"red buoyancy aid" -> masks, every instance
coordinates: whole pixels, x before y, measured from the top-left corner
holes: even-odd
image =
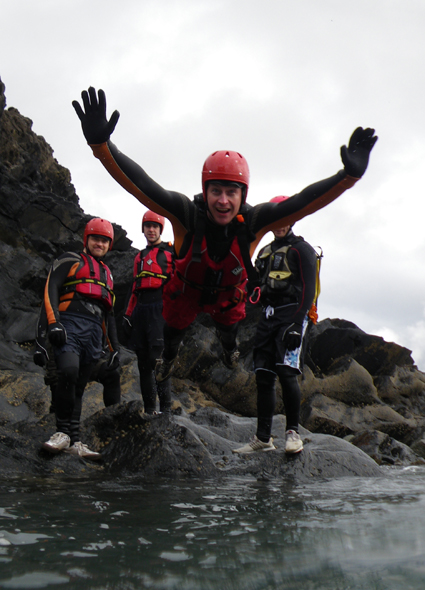
[[[205,305],[219,305],[223,311],[245,301],[246,297],[245,287],[248,276],[244,264],[237,237],[233,239],[228,255],[220,262],[213,261],[208,254],[206,239],[204,235],[201,246],[201,262],[194,261],[192,256],[193,246],[193,240],[184,258],[175,261],[175,269],[169,285],[171,291],[176,294],[183,293],[191,298],[195,304],[201,307]]]
[[[171,244],[163,242],[158,246],[151,248],[146,248],[137,254],[134,263],[134,270],[133,275],[134,277],[133,292],[145,289],[157,289],[162,287],[164,283],[168,280],[171,274],[173,266],[173,252]]]
[[[80,252],[81,260],[80,264],[75,264],[68,275],[67,280],[62,287],[60,297],[61,302],[72,299],[76,293],[86,298],[96,300],[102,303],[107,311],[110,311],[113,307],[115,297],[113,293],[113,278],[110,270],[107,265],[88,254]]]

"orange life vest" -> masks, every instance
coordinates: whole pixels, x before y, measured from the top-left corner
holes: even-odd
[[[85,253],[80,253],[81,258],[81,262],[74,264],[69,273],[66,281],[62,287],[60,297],[60,302],[69,301],[74,297],[75,293],[86,298],[101,302],[108,312],[113,308],[115,297],[113,293],[113,278],[110,269],[102,261],[98,261],[90,255]]]

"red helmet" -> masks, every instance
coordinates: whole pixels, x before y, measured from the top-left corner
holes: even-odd
[[[277,196],[270,199],[271,204],[272,203],[279,203],[287,200],[291,198],[292,197],[284,196]]]
[[[240,153],[232,151],[221,150],[213,153],[207,158],[203,166],[202,175],[202,184],[204,199],[206,201],[206,185],[208,181],[217,180],[241,183],[244,187],[243,194],[243,202],[245,202],[249,184],[249,168],[246,160]]]
[[[165,218],[162,216],[153,212],[153,211],[148,210],[144,215],[142,221],[142,232],[144,228],[144,224],[148,222],[155,223],[159,224],[161,229],[160,230],[161,235],[162,233],[165,222]]]
[[[87,245],[87,240],[90,235],[98,235],[103,236],[110,239],[109,250],[113,249],[112,248],[114,237],[114,231],[112,225],[109,221],[99,218],[92,218],[87,224],[84,231],[83,243],[85,248]]]

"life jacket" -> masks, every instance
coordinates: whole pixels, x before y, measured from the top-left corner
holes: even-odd
[[[297,289],[291,280],[292,274],[288,261],[288,251],[295,245],[297,241],[304,241],[298,235],[297,240],[283,246],[273,251],[270,243],[260,251],[257,259],[258,263],[257,267],[261,278],[261,289],[271,289],[271,290],[289,298],[295,298],[297,294]],[[319,247],[320,253],[315,250],[316,256],[316,275],[315,294],[313,302],[307,315],[312,322],[316,324],[318,319],[317,306],[317,302],[320,291],[320,277],[321,261],[323,257],[323,250]]]
[[[171,274],[173,266],[173,248],[171,243],[161,242],[158,246],[148,247],[137,254],[134,263],[134,275],[133,292],[146,289],[157,289],[162,287],[169,278]]]
[[[199,255],[194,257],[195,236],[184,258],[175,261],[175,267],[172,280],[175,297],[182,293],[188,294],[198,306],[222,304],[222,311],[225,311],[245,301],[246,297],[245,287],[248,276],[244,265],[240,247],[236,235],[232,242],[228,254],[222,261],[216,262],[210,258],[207,249],[206,236],[202,237]]]
[[[85,253],[80,253],[81,261],[74,264],[68,274],[67,280],[62,286],[59,299],[61,303],[69,302],[76,296],[102,303],[107,312],[113,308],[115,297],[113,291],[113,278],[110,270],[102,261],[98,261],[90,255]]]

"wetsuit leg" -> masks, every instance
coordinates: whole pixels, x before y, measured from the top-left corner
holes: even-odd
[[[256,378],[257,392],[257,437],[262,441],[267,443],[270,439],[273,421],[273,416],[276,404],[276,390],[275,388],[276,376],[275,372],[259,369],[255,373]]]
[[[167,379],[157,383],[157,389],[159,401],[160,408],[160,412],[169,414],[171,411],[171,379]]]
[[[71,432],[71,419],[74,410],[76,391],[76,386],[79,374],[79,364],[80,362],[79,355],[73,352],[65,352],[57,357],[56,361],[58,370],[58,382],[56,392],[55,407],[57,432],[63,432],[70,436]]]
[[[299,428],[299,420],[301,400],[301,393],[297,377],[299,373],[297,370],[290,367],[278,365],[276,369],[282,388],[282,396],[286,417],[286,429],[298,432]]]
[[[155,381],[151,359],[148,356],[145,350],[138,350],[136,353],[138,361],[138,366],[141,392],[144,404],[145,413],[152,414],[156,409],[156,392]]]
[[[152,378],[156,386],[156,391],[158,395],[159,401],[159,406],[160,412],[166,413],[170,413],[171,403],[171,377],[164,380],[160,382],[156,382],[154,375],[154,371],[157,361],[161,356],[163,349],[162,344],[158,346],[152,346],[150,349],[149,354],[151,369]]]
[[[172,327],[165,323],[164,330],[164,343],[163,358],[167,361],[171,361],[175,359],[178,353],[179,347],[182,340],[186,331],[186,328],[181,329]]]
[[[238,326],[238,322],[230,325],[226,325],[215,321],[214,323],[216,328],[219,339],[225,351],[232,352],[237,348],[236,337],[237,339]]]
[[[44,380],[45,384],[49,386],[51,391],[51,402],[49,410],[50,413],[55,413],[56,400],[58,381],[58,373],[54,353],[51,345],[48,343],[47,348],[49,358],[47,362]]]
[[[95,363],[80,366],[77,382],[75,386],[75,401],[70,423],[70,431],[71,445],[80,440],[80,423],[82,407],[82,400],[84,391],[94,367]]]
[[[105,407],[120,403],[121,399],[121,390],[120,381],[121,377],[119,368],[114,370],[107,370],[99,377],[99,381],[103,387],[103,398]]]

